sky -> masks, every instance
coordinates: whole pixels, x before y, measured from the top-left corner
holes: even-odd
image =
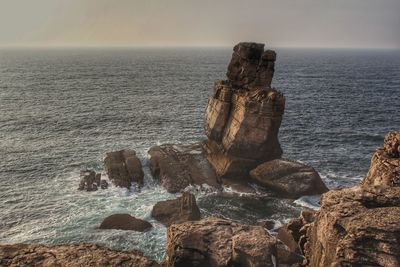
[[[400,48],[400,0],[219,0],[40,0],[0,0],[0,46],[214,46],[230,46],[240,41],[253,41],[266,43],[271,47],[328,47],[351,48]]]

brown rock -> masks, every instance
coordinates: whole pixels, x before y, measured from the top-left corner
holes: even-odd
[[[310,224],[307,234],[307,241],[305,245],[305,252],[307,266],[400,266],[400,187],[383,187],[377,188],[356,186],[352,188],[337,190],[332,190],[322,195],[321,202],[321,209],[316,215],[314,222]]]
[[[78,190],[95,191],[97,190],[101,183],[100,181],[101,177],[101,173],[97,173],[96,175],[96,172],[92,170],[82,170],[80,173],[81,178]]]
[[[200,211],[196,203],[195,195],[185,192],[180,197],[176,199],[157,202],[154,206],[151,214],[156,220],[162,222],[165,226],[169,226],[174,223],[175,224],[184,222],[189,221],[200,220]]]
[[[190,185],[197,185],[201,186],[204,184],[211,186],[215,188],[220,188],[215,172],[207,160],[202,149],[200,143],[188,145],[180,145],[166,144],[159,146],[152,147],[149,151],[150,157],[150,168],[153,176],[160,179],[163,186],[171,193],[179,192]]]
[[[0,245],[0,266],[19,267],[33,267],[46,266],[51,267],[55,266],[60,267],[97,266],[118,266],[122,267],[126,266],[145,267],[156,267],[160,266],[157,262],[146,258],[140,251],[117,251],[113,250],[93,244],[65,245],[55,245],[51,246],[41,245],[16,244],[12,245]]]
[[[144,220],[138,219],[128,214],[114,214],[104,219],[99,228],[102,229],[112,229],[127,230],[131,230],[135,231],[142,232],[146,231],[152,228],[152,225],[148,222]]]
[[[200,221],[181,223],[183,224],[173,224],[168,228],[167,241],[167,266],[180,267],[205,266],[216,267],[227,267],[236,266],[251,267],[274,266],[273,257],[278,263],[279,259],[276,258],[276,239],[268,234],[266,230],[260,226],[254,226],[244,225],[224,219],[214,217],[210,217]]]
[[[375,152],[372,158],[370,168],[366,178],[365,177],[361,185],[366,186],[400,186],[400,159],[399,155],[400,139],[400,132],[393,132],[389,133],[385,136],[384,145]]]
[[[143,172],[141,163],[134,150],[122,150],[119,151],[107,153],[104,161],[105,165],[109,178],[116,186],[130,188],[133,183],[143,184],[144,173]]]
[[[324,193],[328,190],[317,172],[311,167],[301,163],[282,159],[276,159],[264,163],[258,166],[250,172],[251,177],[265,187],[277,192],[281,195],[286,197],[295,198],[305,195],[312,195]]]
[[[274,71],[274,63],[276,59],[276,55],[274,51],[268,50],[264,52],[264,44],[256,43],[249,43],[243,42],[236,45],[233,50],[231,61],[228,67],[227,77],[233,87],[244,88],[249,88],[270,86]]]
[[[278,158],[283,154],[278,139],[278,133],[282,118],[284,107],[284,97],[277,91],[273,89],[264,90],[242,91],[232,91],[232,95],[230,103],[221,100],[223,94],[217,90],[229,90],[225,88],[219,89],[219,84],[216,82],[216,86],[208,102],[205,115],[205,122],[204,126],[206,134],[209,139],[204,145],[209,160],[219,176],[231,178],[248,176],[248,172],[262,162]]]
[[[243,179],[248,177],[249,171],[263,162],[281,157],[282,151],[278,139],[278,133],[284,111],[285,99],[281,93],[270,87],[274,69],[274,63],[277,54],[271,50],[264,51],[264,44],[250,43],[240,43],[235,46],[231,61],[229,65],[227,74],[228,80],[224,81],[218,80],[216,81],[205,111],[204,127],[208,140],[203,144],[208,160],[215,170],[218,176],[230,179]]]

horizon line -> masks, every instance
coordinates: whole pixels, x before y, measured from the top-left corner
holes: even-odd
[[[231,45],[206,44],[192,45],[170,45],[172,44],[164,45],[76,45],[72,44],[66,45],[23,45],[19,44],[7,45],[0,45],[0,49],[135,49],[142,48],[157,49],[186,48],[219,48],[223,49],[227,48],[231,49],[238,43]],[[369,47],[347,46],[306,46],[302,45],[298,46],[290,45],[281,45],[277,46],[266,46],[266,48],[281,49],[279,48],[288,49],[329,49],[370,50],[400,50],[400,47]]]

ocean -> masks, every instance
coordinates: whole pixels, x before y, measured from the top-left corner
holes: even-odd
[[[40,243],[51,244],[93,242],[117,249],[139,249],[152,258],[163,259],[166,240],[166,228],[151,218],[150,213],[153,205],[158,201],[177,197],[166,192],[149,174],[147,152],[150,147],[164,143],[190,143],[205,139],[203,131],[203,113],[215,79],[224,79],[231,54],[231,48],[111,48],[53,49],[0,49],[0,243]],[[272,86],[283,92],[286,98],[286,106],[279,137],[285,158],[301,161],[315,167],[329,188],[345,187],[355,185],[366,175],[372,154],[383,142],[384,134],[392,130],[400,130],[400,50],[301,49],[275,48],[278,54]],[[203,216],[220,215],[251,224],[263,219],[271,219],[280,224],[298,215],[303,206],[318,209],[318,196],[301,198],[297,200],[277,199],[265,194],[251,195],[237,193],[226,187],[222,193],[194,190]],[[145,186],[139,191],[112,187],[94,192],[78,191],[80,169],[90,168],[104,173],[103,161],[105,153],[122,149],[135,149],[145,168]],[[145,233],[97,229],[103,218],[114,213],[127,213],[150,221],[154,228]]]

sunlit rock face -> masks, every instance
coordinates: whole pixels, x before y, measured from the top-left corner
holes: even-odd
[[[260,163],[281,157],[282,151],[278,139],[278,133],[284,111],[285,99],[281,93],[271,87],[276,55],[274,51],[268,50],[264,51],[264,44],[250,43],[240,43],[234,47],[231,61],[228,67],[227,80],[217,80],[208,101],[205,114],[204,124],[205,132],[209,139],[203,144],[209,161],[220,177],[235,178],[248,176],[249,171]]]
[[[400,187],[400,132],[389,132],[385,137],[384,141],[384,145],[377,150],[374,154],[371,160],[371,165],[367,177],[363,180],[362,184],[365,186],[393,186]]]
[[[378,149],[372,158],[370,168],[367,176],[359,185],[349,188],[332,190],[322,195],[320,203],[322,207],[315,215],[312,223],[308,224],[302,243],[305,258],[304,265],[309,266],[400,266],[400,201],[399,170],[400,132],[392,132],[385,136],[384,145]]]

